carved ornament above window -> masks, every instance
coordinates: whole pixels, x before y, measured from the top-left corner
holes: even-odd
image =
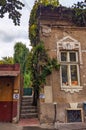
[[[63,37],[62,39],[57,42],[57,57],[59,62],[60,60],[60,56],[59,53],[60,55],[59,51],[62,50],[78,50],[79,54],[80,64],[82,64],[81,50],[80,42],[79,42],[75,39],[68,35],[68,36]]]
[[[67,36],[61,39],[61,40],[57,42],[57,54],[58,60],[60,63],[60,76],[61,86],[61,90],[65,90],[63,91],[73,93],[75,92],[78,92],[84,88],[81,86],[80,85],[80,80],[79,67],[79,63],[82,64],[81,49],[80,43],[76,40],[69,36]]]

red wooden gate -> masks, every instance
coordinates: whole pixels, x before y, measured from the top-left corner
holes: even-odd
[[[12,121],[12,95],[13,85],[13,81],[11,77],[0,77],[0,122],[8,122]]]
[[[11,122],[12,120],[12,102],[9,102],[5,101],[7,102],[3,101],[5,102],[0,102],[0,122]]]

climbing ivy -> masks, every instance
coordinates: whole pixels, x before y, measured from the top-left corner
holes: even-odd
[[[57,0],[50,0],[52,1],[48,0],[44,1],[46,0],[39,0],[36,2],[35,3],[32,10],[31,11],[29,23],[29,36],[32,46],[36,46],[38,44],[39,40],[39,30],[38,21],[37,12],[39,5],[47,6],[52,5],[53,8],[58,6],[59,5],[59,1]]]
[[[29,36],[32,46],[36,46],[38,44],[39,40],[39,29],[38,22],[37,11],[39,6],[41,5],[47,7],[45,8],[50,7],[51,7],[51,10],[53,7],[53,11],[58,7],[59,3],[59,1],[57,0],[50,0],[52,1],[48,0],[44,1],[46,0],[39,0],[36,2],[35,3],[32,10],[31,11],[29,23]],[[75,4],[70,8],[65,7],[64,9],[64,7],[60,5],[61,8],[63,8],[63,11],[68,9],[72,11],[73,12],[69,15],[69,12],[65,12],[68,13],[68,16],[67,14],[63,14],[64,15],[63,17],[67,16],[65,17],[68,19],[71,17],[72,22],[71,20],[72,23],[73,21],[76,26],[81,26],[85,27],[86,25],[86,1],[82,2],[78,2],[77,4]],[[61,16],[62,17],[62,13]]]
[[[41,4],[45,6],[52,5],[53,7],[57,7],[59,5],[59,1],[57,0],[38,0],[39,4]]]
[[[74,11],[73,20],[74,23],[79,26],[83,26],[84,27],[85,26],[86,28],[86,1],[82,2],[78,2],[78,3],[73,5],[72,7]]]
[[[29,37],[32,45],[34,45],[34,46],[38,43],[39,39],[39,33],[38,29],[37,16],[38,3],[36,2],[34,5],[30,15],[29,26]]]
[[[39,32],[40,28],[39,30],[38,17],[38,13],[37,15],[38,8],[41,4],[42,5],[47,8],[47,7],[51,7],[51,8],[53,12],[55,8],[56,9],[59,4],[60,3],[56,0],[46,0],[46,3],[45,0],[38,0],[34,5],[32,10],[31,11],[29,23],[29,36],[31,43],[31,44],[33,47],[33,48],[30,59],[31,59],[30,62],[31,72],[32,78],[31,76],[32,80],[32,85],[34,89],[34,97],[33,104],[36,105],[37,105],[37,100],[39,97],[39,93],[40,89],[46,82],[46,77],[52,73],[53,69],[59,70],[59,66],[60,66],[58,63],[56,58],[52,59],[48,56],[47,51],[44,47],[44,46],[43,42],[39,41],[41,40],[39,37]],[[86,26],[86,9],[84,4],[82,9],[80,6],[78,9],[77,5],[73,5],[75,6],[71,7],[72,12],[73,12],[71,16],[69,14],[67,18],[68,20],[70,16],[72,20],[72,23],[73,21],[76,25],[81,26]],[[66,7],[64,8],[61,6],[60,6],[61,8],[66,9],[67,9]],[[83,16],[83,20],[82,18]],[[67,14],[66,15],[67,17]],[[62,18],[62,15],[61,16]]]
[[[47,51],[44,46],[43,42],[41,42],[38,44],[34,47],[33,46],[32,54],[31,63],[30,61],[31,67],[30,69],[32,74],[32,79],[33,83],[32,81],[32,86],[34,90],[34,95],[35,93],[34,98],[34,102],[35,102],[34,104],[38,103],[36,102],[39,96],[39,92],[41,87],[42,87],[42,85],[46,84],[46,77],[52,73],[53,69],[59,70],[59,65],[56,58],[51,59],[48,55],[47,52]]]
[[[58,70],[59,69],[59,65],[56,58],[51,59],[48,55],[47,52],[47,51],[44,46],[43,42],[40,42],[37,46],[33,48],[33,53],[31,61],[32,59],[32,65],[31,65],[33,76],[33,82],[34,80],[39,82],[38,83],[38,84],[35,85],[41,86],[40,85],[45,83],[46,81],[46,76],[47,76],[52,73],[53,68],[54,69]]]

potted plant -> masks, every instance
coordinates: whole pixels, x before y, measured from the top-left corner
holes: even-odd
[[[24,76],[24,84],[23,93],[24,95],[28,95],[31,96],[32,94],[31,79],[31,73],[29,72],[30,73],[25,73]]]

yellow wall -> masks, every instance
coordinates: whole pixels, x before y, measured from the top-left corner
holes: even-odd
[[[11,77],[0,77],[0,101],[12,101],[12,92],[14,84],[14,79]]]

